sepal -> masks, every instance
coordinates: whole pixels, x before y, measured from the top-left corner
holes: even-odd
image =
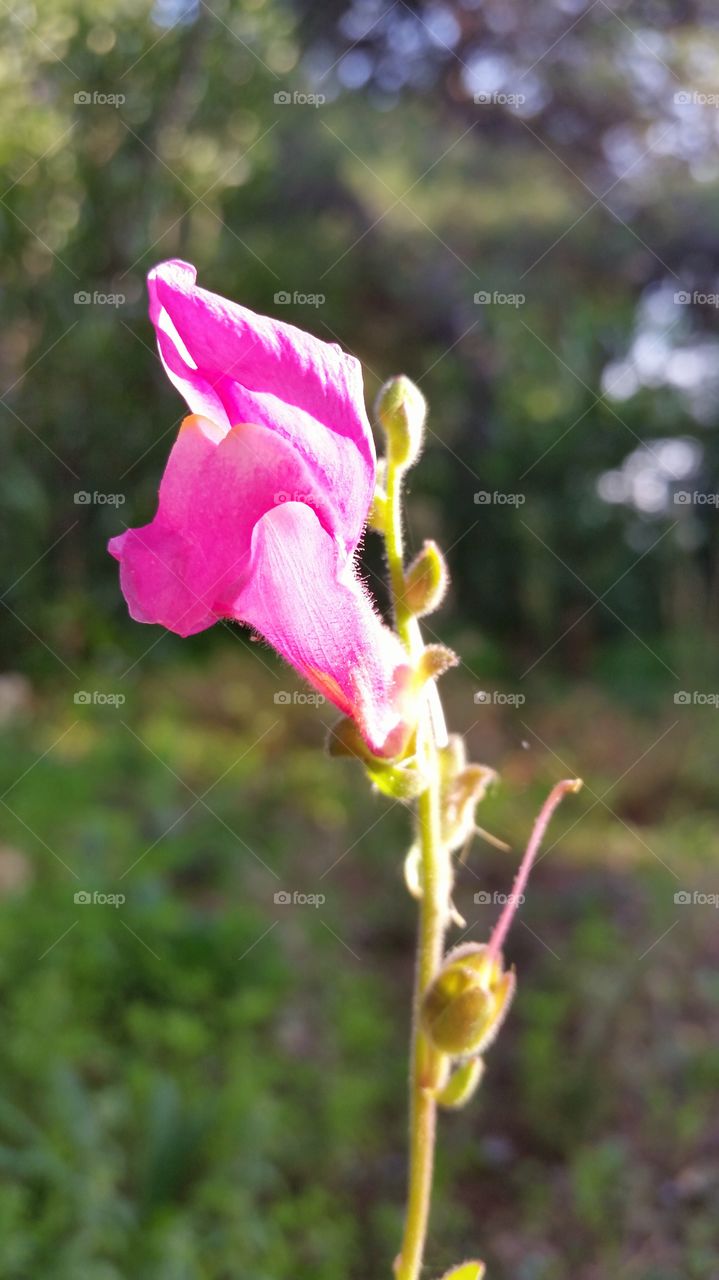
[[[454,1069],[444,1087],[437,1095],[437,1103],[444,1108],[457,1110],[462,1108],[471,1100],[479,1085],[484,1073],[484,1063],[480,1057],[473,1057],[460,1062]]]
[[[427,779],[411,758],[398,764],[387,764],[378,760],[372,763],[366,763],[367,774],[375,787],[383,794],[402,801],[409,802],[417,798],[427,788]]]

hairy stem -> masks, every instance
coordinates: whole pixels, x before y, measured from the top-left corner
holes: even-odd
[[[422,1029],[421,1010],[424,993],[438,971],[442,959],[447,915],[447,854],[442,844],[440,824],[440,785],[435,727],[429,703],[426,699],[418,732],[418,753],[428,783],[417,802],[418,835],[421,855],[421,899],[413,1003],[413,1021],[410,1078],[410,1115],[408,1196],[403,1242],[395,1267],[396,1280],[418,1280],[422,1267],[431,1202],[437,1110],[436,1093],[441,1057],[429,1042]],[[404,604],[404,574],[401,499],[402,472],[389,464],[387,476],[387,516],[385,539],[397,630],[413,659],[418,659],[423,647],[419,626]]]
[[[417,801],[422,873],[422,891],[415,979],[412,1058],[410,1088],[410,1150],[408,1196],[403,1243],[395,1268],[397,1280],[417,1280],[421,1272],[431,1201],[437,1108],[436,1093],[439,1056],[429,1043],[421,1027],[421,1006],[424,993],[437,972],[442,959],[446,916],[445,877],[442,872],[443,853],[439,827],[439,795],[437,771],[435,760],[430,784]]]

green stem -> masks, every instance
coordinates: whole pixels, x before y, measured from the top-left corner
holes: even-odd
[[[410,1149],[408,1199],[402,1248],[395,1269],[397,1280],[418,1280],[422,1266],[431,1203],[437,1107],[436,1101],[437,1075],[440,1064],[439,1056],[429,1043],[421,1027],[421,1007],[424,993],[437,972],[442,959],[446,916],[441,865],[443,855],[439,827],[439,797],[438,774],[434,758],[430,784],[418,801],[419,834],[422,859],[422,890],[415,981],[410,1116]]]
[[[424,754],[422,764],[429,783],[418,799],[418,830],[421,858],[422,896],[420,902],[419,932],[415,972],[410,1083],[410,1137],[408,1195],[404,1235],[400,1254],[395,1263],[396,1280],[418,1280],[422,1267],[431,1202],[437,1110],[436,1093],[441,1057],[429,1042],[422,1029],[421,1010],[424,993],[438,971],[442,960],[447,913],[447,878],[440,826],[440,782],[436,747],[427,704],[418,731],[418,747]],[[389,462],[387,472],[387,513],[385,540],[397,631],[413,659],[418,658],[423,646],[416,621],[404,603],[404,574],[401,506],[402,470]]]

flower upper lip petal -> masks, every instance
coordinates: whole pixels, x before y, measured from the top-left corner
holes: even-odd
[[[361,368],[355,357],[288,324],[252,312],[196,286],[196,271],[189,264],[176,261],[161,264],[149,274],[150,313],[156,328],[161,356],[169,375],[194,412],[205,414],[229,428],[239,421],[251,421],[274,430],[297,450],[334,506],[333,533],[349,553],[358,545],[374,490],[375,462],[374,444],[364,405]]]

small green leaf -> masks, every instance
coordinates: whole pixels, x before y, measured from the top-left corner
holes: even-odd
[[[468,1261],[446,1273],[440,1280],[483,1280],[485,1273],[485,1264],[475,1261]]]

